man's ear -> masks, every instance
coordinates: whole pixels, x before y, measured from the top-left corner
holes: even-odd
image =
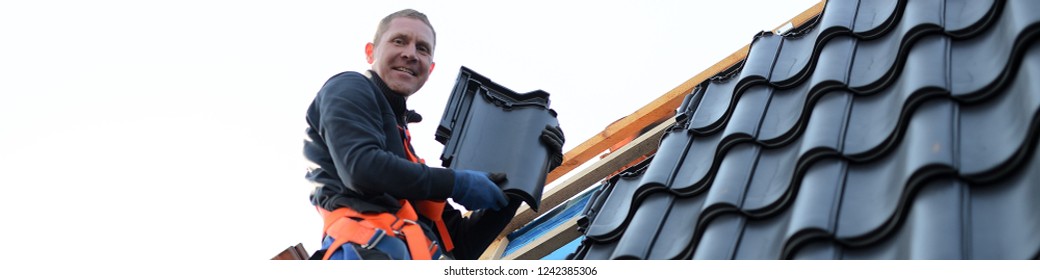
[[[434,69],[436,64],[435,62],[431,62],[430,66],[429,73],[432,73]]]
[[[374,61],[374,50],[375,46],[374,44],[370,42],[371,43],[367,43],[365,47],[365,51],[366,57],[368,64],[372,64]]]

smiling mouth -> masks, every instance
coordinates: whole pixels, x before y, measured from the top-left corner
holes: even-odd
[[[402,67],[396,67],[391,69],[403,72],[404,72],[412,76],[416,76],[416,73],[413,71],[409,69]]]

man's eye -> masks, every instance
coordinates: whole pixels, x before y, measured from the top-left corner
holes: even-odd
[[[399,39],[393,39],[392,41],[394,44],[398,44],[399,45],[404,43],[404,41],[405,40],[397,38]]]
[[[428,53],[429,51],[430,50],[426,47],[421,46],[417,49],[421,52]]]

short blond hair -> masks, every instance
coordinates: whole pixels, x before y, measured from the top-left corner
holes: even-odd
[[[431,30],[433,34],[433,40],[432,44],[436,45],[436,33],[432,25],[426,15],[413,9],[403,9],[405,10],[398,11],[384,17],[380,22],[377,28],[374,38],[373,43],[378,45],[383,34],[388,28],[391,21],[396,18],[401,17],[405,17],[415,19],[420,21],[427,25]]]

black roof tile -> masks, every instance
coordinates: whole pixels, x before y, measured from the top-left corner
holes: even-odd
[[[1002,80],[1014,75],[1009,73],[1015,69],[1022,60],[1022,56],[1030,45],[1035,44],[1036,37],[1040,34],[1040,13],[1035,12],[1040,9],[1040,2],[1024,0],[1010,0],[1004,7],[1000,18],[996,19],[994,23],[977,36],[955,42],[951,48],[951,91],[953,95],[962,100],[973,101],[980,99],[985,95],[999,89],[999,85],[1006,81]]]
[[[622,176],[616,180],[615,185],[604,201],[603,206],[599,209],[604,209],[597,214],[586,232],[586,236],[595,240],[604,241],[610,241],[618,237],[624,229],[623,226],[633,210],[633,205],[636,200],[637,194],[639,190],[641,176]]]
[[[736,248],[734,259],[776,259],[780,256],[785,238],[785,229],[789,228],[789,224],[791,216],[790,212],[781,212],[777,216],[767,219],[748,219],[745,224]]]
[[[810,243],[800,248],[794,252],[790,259],[801,260],[829,260],[840,259],[840,252],[839,245],[832,242],[821,241]]]
[[[719,259],[732,259],[736,250],[736,245],[740,238],[740,232],[746,220],[744,216],[737,214],[724,214],[709,220],[705,223],[705,228],[694,253],[692,259],[716,260]]]
[[[522,94],[514,92],[463,66],[436,133],[436,139],[445,146],[441,156],[443,166],[455,169],[466,169],[493,172],[506,173],[508,179],[501,186],[505,193],[522,198],[532,209],[538,210],[549,166],[549,150],[538,140],[542,130],[548,125],[554,126],[558,125],[555,111],[549,108],[549,94],[540,90]]]
[[[951,164],[952,129],[951,118],[954,105],[951,101],[939,99],[921,106],[910,123],[907,136],[895,150],[876,160],[850,165],[841,202],[841,207],[836,237],[848,243],[856,244],[870,242],[886,233],[897,221],[895,220],[908,202],[910,192],[917,186],[913,185],[915,179],[925,177],[933,169],[948,169]]]
[[[966,259],[961,242],[963,238],[961,228],[963,201],[966,188],[953,180],[945,179],[930,182],[918,193],[913,205],[908,210],[906,224],[891,235],[874,245],[845,250],[841,259]]]
[[[680,197],[675,198],[673,203],[668,212],[667,217],[654,240],[648,259],[677,259],[686,258],[691,253],[696,240],[694,235],[697,231],[699,213],[703,207],[705,196]]]
[[[774,145],[784,144],[792,140],[801,129],[810,111],[804,109],[816,99],[831,90],[840,88],[846,83],[850,61],[853,54],[854,40],[847,37],[837,37],[823,47],[819,57],[820,64],[810,76],[809,80],[802,83],[793,88],[775,91],[765,115],[759,139],[763,144]]]
[[[655,239],[658,235],[661,226],[667,217],[668,211],[674,200],[674,196],[666,192],[657,192],[648,195],[641,201],[632,218],[632,222],[628,224],[625,234],[617,241],[617,246],[609,259],[645,259],[649,254],[650,250]]]
[[[1013,80],[1003,89],[1007,93],[994,96],[982,103],[966,104],[959,107],[959,150],[961,154],[958,166],[960,173],[969,178],[980,180],[1001,176],[1009,170],[1008,165],[1013,164],[1012,159],[1024,153],[1019,149],[1036,141],[1037,120],[1040,110],[1040,83],[1036,77],[1040,77],[1040,44],[1032,44]]]
[[[830,11],[833,4],[836,8],[847,5],[849,6],[856,5],[856,14],[853,32],[860,37],[871,38],[890,31],[893,25],[901,20],[901,16],[906,5],[907,0],[872,0],[868,1],[828,1],[828,5],[824,13]],[[848,9],[843,7],[840,10]]]
[[[945,62],[946,39],[940,36],[929,36],[918,43],[907,58],[907,67],[892,85],[883,89],[880,93],[864,96],[858,96],[853,100],[844,152],[848,157],[865,160],[880,154],[880,150],[888,148],[901,132],[897,129],[900,123],[905,123],[911,112],[920,100],[943,93],[942,87],[946,85]]]
[[[795,250],[810,241],[823,239],[828,240],[832,239],[836,230],[838,220],[840,201],[844,188],[845,173],[847,169],[847,162],[833,158],[827,158],[814,163],[806,172],[797,187],[798,192],[793,201],[790,211],[782,211],[792,217],[785,230],[784,240],[779,243],[783,245],[783,251],[773,258],[788,257]]]
[[[598,213],[603,210],[602,206],[607,196],[614,185],[605,183],[598,186],[597,187],[590,196],[589,201],[584,207],[581,212],[582,214],[577,221],[579,231],[586,232],[591,223],[591,222]]]
[[[794,139],[793,134],[797,132],[804,109],[803,109],[807,102],[811,83],[803,83],[794,88],[785,90],[777,90],[773,91],[762,120],[757,139],[761,143],[771,146],[783,145]]]
[[[714,132],[722,126],[724,118],[731,109],[732,100],[734,99],[734,90],[740,80],[734,76],[712,78],[710,81],[705,83],[706,89],[704,94],[689,121],[689,128],[694,131],[703,134],[709,134]]]
[[[801,149],[804,153],[804,155],[812,157],[825,154],[837,154],[843,151],[845,141],[849,112],[851,109],[853,96],[847,92],[841,91],[837,91],[822,96],[814,105],[811,111],[806,111],[811,113],[805,127],[805,132],[800,136],[805,139],[800,143]]]
[[[754,85],[768,82],[770,78],[777,54],[783,41],[782,37],[775,35],[771,32],[763,31],[755,36],[751,47],[739,73],[738,85],[733,92],[740,93],[744,92],[747,88]]]
[[[759,149],[757,145],[748,143],[736,145],[728,152],[722,160],[716,175],[711,183],[712,187],[704,194],[705,198],[704,207],[702,211],[702,215],[709,215],[714,212],[733,212],[738,211],[742,207],[750,176],[758,157]]]
[[[800,147],[801,137],[794,143],[786,148],[768,149],[762,149],[749,184],[748,190],[742,207],[744,211],[758,215],[764,215],[775,212],[784,199],[790,195],[791,188],[799,162],[799,149],[789,147]]]
[[[680,165],[685,157],[692,141],[694,134],[684,127],[675,126],[668,133],[664,134],[658,147],[658,151],[650,162],[641,176],[642,178],[640,184],[649,188],[664,188],[671,185],[676,171],[675,167]]]
[[[942,1],[908,1],[904,16],[910,16],[900,21],[893,30],[874,40],[862,40],[858,41],[849,84],[850,89],[856,92],[868,92],[873,91],[887,83],[900,69],[895,69],[902,65],[899,60],[905,58],[908,51],[913,49],[917,39],[925,35],[938,33],[941,29],[942,13]]]
[[[851,31],[856,9],[856,1],[845,1],[840,3],[835,3],[828,7],[828,12],[818,16],[814,20],[818,22],[791,32],[783,37],[782,47],[778,55],[770,77],[770,82],[779,88],[786,88],[805,79],[807,74],[812,73],[812,68],[816,66],[815,62],[818,58],[822,49],[821,45],[839,35],[848,35]]]
[[[599,260],[605,260],[609,259],[617,245],[616,242],[599,243],[585,239],[581,244],[577,250],[570,259]]]
[[[1040,218],[1040,190],[1037,186],[1040,181],[1040,151],[1034,144],[1029,154],[1028,164],[1014,175],[992,184],[972,184],[969,192],[972,196],[966,201],[970,222],[964,225],[969,236],[967,242],[973,259],[1040,259]]]
[[[673,165],[672,169],[676,172],[670,187],[673,191],[683,194],[691,194],[698,193],[704,189],[714,174],[714,170],[718,168],[718,161],[715,161],[716,156],[721,155],[723,135],[719,133],[714,134],[702,137],[694,137],[682,163],[677,168]]]
[[[1002,7],[1004,1],[990,0],[947,0],[945,7],[945,32],[955,37],[967,37],[972,36],[983,30],[983,27],[989,24],[997,17],[998,13]]]
[[[724,142],[735,141],[749,141],[757,138],[758,131],[762,120],[765,109],[772,94],[772,88],[768,86],[754,86],[745,91],[739,98],[733,111],[730,123],[723,131],[723,135],[726,135]]]

